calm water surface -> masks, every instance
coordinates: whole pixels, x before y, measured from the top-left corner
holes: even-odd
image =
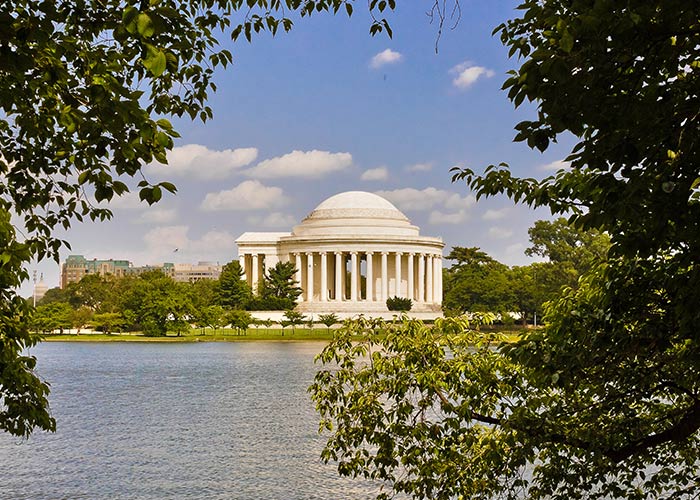
[[[39,373],[52,384],[51,410],[59,425],[56,434],[36,433],[27,441],[0,434],[0,499],[318,499],[373,498],[378,486],[339,478],[333,465],[323,465],[318,457],[324,441],[317,433],[317,417],[306,391],[316,371],[312,358],[324,345],[316,342],[300,343],[257,342],[253,343],[144,344],[118,343],[45,343],[32,350],[39,360]]]

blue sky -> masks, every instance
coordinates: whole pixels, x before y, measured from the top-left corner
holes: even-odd
[[[445,255],[452,246],[477,246],[509,266],[531,262],[522,252],[528,245],[527,230],[535,220],[548,217],[548,213],[514,205],[505,197],[476,201],[463,184],[451,184],[449,168],[462,165],[479,171],[491,163],[508,162],[517,175],[541,178],[554,172],[573,144],[569,141],[555,146],[543,154],[529,150],[524,144],[512,142],[514,124],[534,114],[532,105],[515,110],[500,88],[508,70],[517,67],[497,37],[490,35],[494,27],[515,14],[516,1],[464,1],[461,20],[455,29],[445,28],[435,53],[437,28],[424,13],[430,2],[400,2],[397,11],[389,16],[395,37],[368,35],[370,18],[359,2],[354,17],[322,15],[297,21],[291,33],[259,34],[250,45],[244,40],[230,46],[235,64],[216,73],[217,93],[210,98],[215,118],[204,124],[182,120],[173,121],[181,135],[167,165],[145,166],[146,176],[153,181],[170,180],[178,186],[178,195],[167,197],[153,207],[138,203],[134,195],[113,202],[114,220],[104,223],[78,224],[65,235],[73,249],[62,251],[62,258],[73,252],[91,258],[129,259],[137,266],[165,262],[230,261],[237,256],[234,240],[244,231],[288,231],[328,196],[351,189],[380,193],[405,213],[424,235],[442,237],[446,244]],[[35,265],[49,287],[58,286],[59,269],[52,260]],[[32,293],[29,283],[22,293]]]

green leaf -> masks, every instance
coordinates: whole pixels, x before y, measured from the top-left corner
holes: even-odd
[[[140,13],[137,18],[137,29],[139,34],[145,38],[150,38],[155,32],[155,28],[150,16],[145,13]]]
[[[143,60],[143,64],[155,78],[162,75],[166,68],[166,62],[167,62],[165,53],[160,49],[147,44],[147,57]]]

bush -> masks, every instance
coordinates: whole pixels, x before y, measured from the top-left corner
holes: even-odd
[[[394,297],[389,297],[386,302],[387,308],[391,311],[410,311],[412,307],[412,300],[408,298]]]
[[[271,296],[265,297],[255,296],[246,304],[246,309],[252,311],[282,310],[292,309],[296,304],[291,298],[283,298]]]

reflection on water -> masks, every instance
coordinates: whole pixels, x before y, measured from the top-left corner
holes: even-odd
[[[36,433],[27,441],[0,434],[0,497],[24,499],[90,499],[107,498],[130,499],[316,499],[371,498],[377,493],[377,486],[338,478],[334,466],[321,464],[319,456],[324,440],[317,433],[317,419],[306,391],[314,376],[313,356],[323,347],[321,343],[258,343],[138,344],[104,343],[47,343],[35,348],[40,374],[52,384],[51,409],[59,424],[56,434]]]

